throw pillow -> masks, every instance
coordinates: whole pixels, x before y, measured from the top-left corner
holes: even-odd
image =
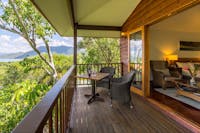
[[[195,68],[194,63],[192,63],[188,62],[187,65],[192,72],[196,69]]]
[[[196,76],[196,77],[200,78],[200,64],[199,63],[195,63],[194,65]]]
[[[176,62],[177,66],[181,68],[182,68],[182,75],[188,76],[192,76],[191,75],[188,69],[192,66],[187,65],[189,64],[188,63]]]

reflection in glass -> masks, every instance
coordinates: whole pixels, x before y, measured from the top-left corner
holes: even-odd
[[[135,70],[136,72],[136,76],[134,82],[133,81],[133,86],[134,86],[139,89],[141,89],[142,81],[142,42],[143,44],[142,39],[142,33],[143,32],[140,31],[130,34],[130,41],[129,39],[130,43],[130,70]]]

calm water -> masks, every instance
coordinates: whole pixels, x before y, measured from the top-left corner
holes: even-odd
[[[13,62],[23,60],[21,59],[0,59],[0,62]]]

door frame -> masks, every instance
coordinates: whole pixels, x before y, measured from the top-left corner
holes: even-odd
[[[148,38],[147,40],[148,33],[147,31],[148,27],[146,26],[142,26],[137,28],[133,30],[132,29],[129,33],[128,31],[128,60],[129,62],[128,67],[128,71],[130,71],[130,34],[140,31],[142,32],[142,85],[141,89],[139,89],[133,86],[131,86],[131,91],[142,96],[148,97],[149,95],[150,97],[150,65],[149,61],[150,63],[149,56],[149,47]]]

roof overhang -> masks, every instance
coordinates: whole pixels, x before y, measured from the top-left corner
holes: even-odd
[[[126,20],[136,7],[141,0],[47,0],[31,0],[32,2],[40,12],[50,23],[61,36],[73,36],[73,30],[75,22],[78,26],[77,25],[78,31],[78,36],[102,37],[119,37],[120,35],[121,27]]]

